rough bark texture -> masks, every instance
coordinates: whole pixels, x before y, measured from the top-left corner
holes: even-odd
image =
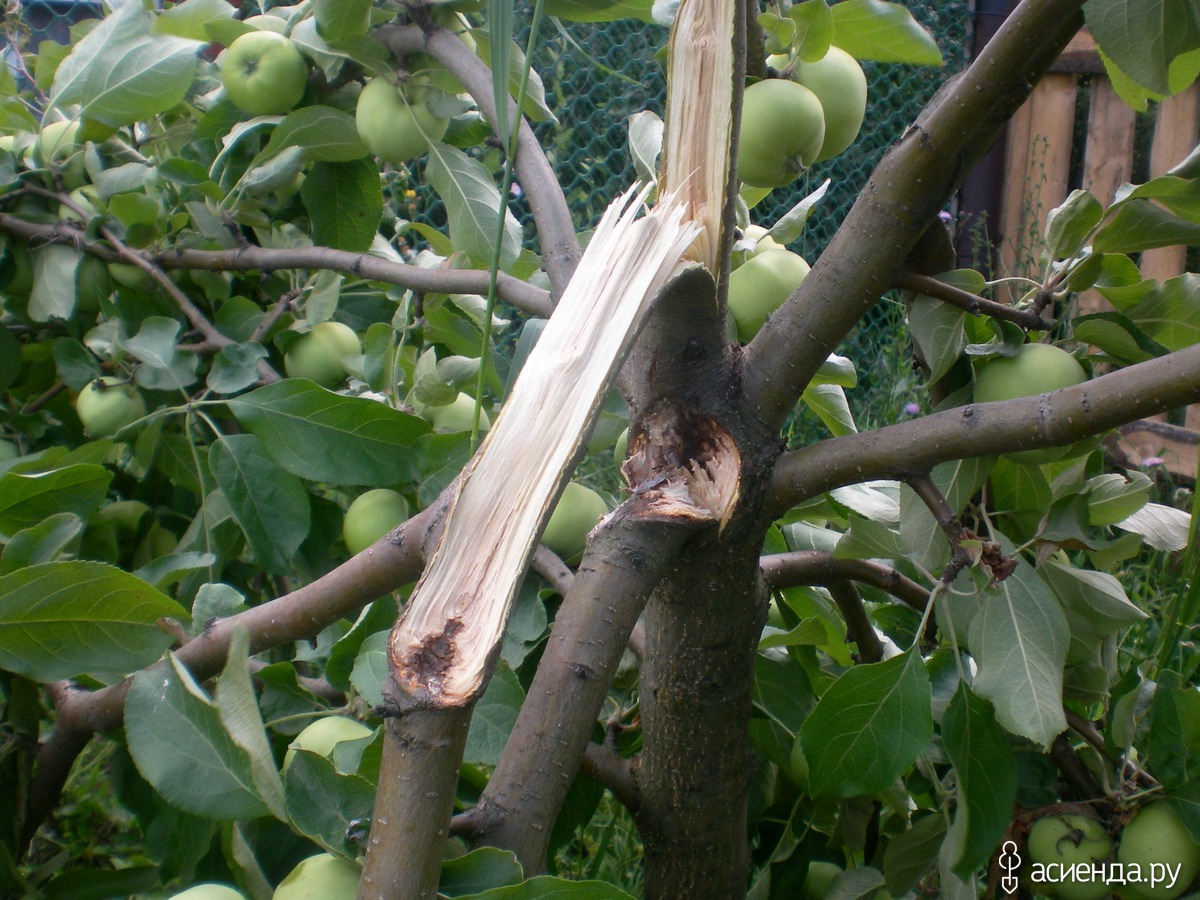
[[[386,900],[391,897],[418,900],[435,897],[451,818],[461,762],[467,737],[473,706],[440,709],[409,708],[388,720],[374,816],[371,824],[368,852],[358,895],[361,900]]]
[[[583,758],[595,722],[632,629],[667,564],[694,529],[668,526],[660,521],[642,519],[642,506],[635,497],[618,511],[596,535],[555,618],[554,627],[507,747],[477,806],[473,844],[501,846],[516,853],[528,875],[544,870],[553,823]]]

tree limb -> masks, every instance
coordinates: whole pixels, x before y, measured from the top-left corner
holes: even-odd
[[[1032,310],[1019,310],[1011,306],[984,298],[933,277],[913,272],[904,272],[897,280],[897,287],[923,294],[953,305],[973,315],[985,315],[1013,322],[1027,330],[1049,331],[1052,326]]]
[[[968,69],[944,87],[895,146],[884,156],[836,234],[803,283],[746,348],[746,392],[749,404],[768,425],[778,428],[821,364],[881,295],[895,284],[907,255],[959,183],[1080,26],[1082,0],[1024,0]]]
[[[893,568],[874,561],[855,559],[840,559],[825,551],[808,550],[764,556],[759,563],[770,587],[777,590],[792,586],[824,584],[841,579],[867,584],[886,592],[916,611],[923,613],[928,603],[930,591]]]
[[[837,487],[878,478],[906,479],[943,461],[1064,445],[1155,413],[1181,407],[1200,400],[1200,344],[1107,374],[1070,388],[1021,399],[959,407],[866,432],[827,440],[783,455],[777,463],[773,480],[773,509],[777,515],[797,503]]]
[[[189,249],[170,250],[149,256],[133,251],[140,258],[166,270],[249,271],[268,272],[287,269],[330,270],[372,281],[384,282],[420,292],[486,294],[488,287],[488,272],[484,270],[450,269],[427,269],[365,254],[324,247],[288,248],[277,249],[247,245],[236,249],[212,251]],[[107,262],[129,261],[128,257],[106,244],[88,240],[83,231],[70,224],[33,223],[9,214],[0,213],[0,230],[29,241],[66,242]],[[548,316],[552,310],[550,295],[544,290],[505,273],[497,273],[498,297],[519,310],[536,316]],[[216,332],[216,347],[230,340]]]
[[[509,122],[519,122],[518,148],[514,166],[535,222],[541,247],[543,267],[551,281],[553,298],[561,297],[580,258],[580,251],[569,209],[553,168],[524,117],[518,115],[514,102],[510,100]],[[496,110],[493,96],[491,70],[454,34],[445,28],[431,27],[426,30],[416,26],[387,26],[371,33],[396,56],[427,52],[445,66],[469,92],[488,122],[496,129]]]

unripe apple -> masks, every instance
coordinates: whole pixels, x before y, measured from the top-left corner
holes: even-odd
[[[1114,844],[1100,821],[1076,814],[1045,815],[1033,823],[1027,838],[1028,853],[1032,862],[1046,866],[1057,864],[1073,873],[1075,864],[1086,864],[1080,868],[1088,868],[1109,858]],[[1053,882],[1037,883],[1039,888],[1069,900],[1097,900],[1112,893],[1110,886],[1102,880],[1077,881],[1072,878]]]
[[[361,344],[355,332],[343,323],[332,321],[327,321],[318,324],[294,341],[285,354],[285,370],[288,376],[306,378],[328,388],[338,386],[347,377],[346,358],[361,353]]]
[[[772,188],[787,185],[816,160],[823,146],[825,131],[824,116],[820,101],[811,90],[793,81],[782,79],[767,79],[751,85],[744,93],[737,166],[739,179],[753,187]]]
[[[32,149],[33,160],[41,167],[59,169],[64,186],[70,191],[81,187],[87,178],[83,156],[83,148],[77,141],[79,122],[72,120],[52,122],[44,125]]]
[[[380,488],[365,492],[354,500],[347,510],[343,523],[343,537],[351,555],[357,555],[410,517],[410,508],[404,497],[394,490]]]
[[[108,437],[145,416],[147,412],[145,404],[137,390],[130,385],[112,376],[105,376],[88,384],[80,393],[76,401],[76,410],[86,432],[93,438]]]
[[[423,414],[437,432],[447,433],[470,431],[473,428],[475,401],[470,395],[460,392],[450,404],[427,407]],[[479,431],[490,430],[490,422],[485,409],[480,409]]]
[[[778,309],[809,272],[809,264],[799,255],[786,250],[768,250],[749,259],[730,275],[728,305],[736,326],[738,341],[748,343],[757,333],[771,313]]]
[[[173,895],[171,900],[245,900],[245,896],[237,890],[225,885],[213,883],[205,883],[196,885],[180,893]]]
[[[617,438],[613,448],[613,456],[615,464],[619,468],[624,464],[627,455],[629,431],[627,426]]]
[[[981,403],[1017,399],[1073,386],[1087,380],[1087,372],[1073,356],[1060,348],[1047,344],[1033,343],[1022,346],[1016,355],[1009,357],[994,357],[986,360],[978,366],[975,375],[974,400]],[[1061,458],[1068,452],[1069,446],[1008,453],[1012,461],[1027,465],[1038,465]]]
[[[425,102],[427,89],[421,86],[409,87],[403,91],[384,78],[378,77],[367,83],[359,96],[355,118],[359,135],[370,151],[383,162],[398,163],[420,156],[428,150],[428,140],[439,140],[446,132],[450,120],[434,115]]]
[[[239,109],[251,115],[280,115],[289,111],[301,100],[307,85],[307,64],[302,53],[290,39],[272,30],[256,30],[240,35],[230,44],[220,59],[220,72],[226,95]]]
[[[272,900],[335,900],[356,897],[361,874],[358,868],[344,859],[329,853],[322,853],[303,860],[290,872],[274,891]]]
[[[867,80],[859,63],[847,52],[836,46],[830,46],[825,56],[816,62],[799,61],[791,77],[798,83],[808,88],[816,95],[822,106],[825,126],[824,140],[815,161],[828,159],[846,150],[857,137],[864,119],[867,99]]]
[[[753,244],[752,248],[746,252],[745,258],[748,259],[770,250],[786,250],[786,247],[771,236],[769,229],[760,225],[751,224],[747,226],[744,232],[745,239]]]
[[[834,863],[820,860],[809,861],[807,873],[801,889],[801,897],[805,900],[824,900],[834,879],[844,871]]]
[[[336,744],[369,736],[373,733],[371,729],[357,720],[344,716],[326,716],[318,719],[303,729],[290,743],[283,762],[283,772],[288,769],[298,750],[308,751],[324,757],[329,757],[333,752]]]
[[[608,512],[605,500],[595,491],[577,482],[569,482],[553,511],[543,534],[541,542],[565,561],[571,562],[583,552],[587,536],[597,523]]]
[[[1171,866],[1172,873],[1179,866],[1178,876],[1173,884],[1128,883],[1126,890],[1130,897],[1140,900],[1172,900],[1184,893],[1200,871],[1200,847],[1167,802],[1161,801],[1142,806],[1122,831],[1117,851],[1117,861],[1128,866],[1135,863],[1141,865],[1142,878],[1149,878],[1151,865],[1157,863]]]

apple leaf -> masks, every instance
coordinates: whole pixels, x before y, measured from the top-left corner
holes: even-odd
[[[1032,567],[1018,558],[1016,570],[1010,576],[981,593],[976,603],[978,608],[970,621],[968,639],[971,653],[980,667],[973,686],[975,692],[992,702],[997,721],[1012,733],[1026,737],[1047,747],[1067,727],[1062,705],[1062,677],[1069,641],[1068,622],[1057,600]]]
[[[510,735],[525,698],[525,693],[516,675],[508,665],[502,662],[497,667],[482,697],[478,702],[472,715],[464,756],[464,762],[493,766],[497,763]]]
[[[925,65],[942,66],[942,56],[933,38],[902,5],[881,0],[845,0],[832,6],[834,25],[833,43],[859,59]]]
[[[628,142],[631,156],[639,178],[646,181],[653,181],[657,179],[665,125],[661,117],[649,110],[643,110],[630,116],[628,122]]]
[[[76,303],[76,274],[81,258],[80,252],[72,246],[64,244],[49,244],[32,251],[34,282],[27,309],[29,317],[36,322],[46,322],[52,319],[69,319],[74,311]]]
[[[252,162],[251,166],[257,166],[289,147],[301,147],[310,161],[347,162],[365,158],[369,152],[360,137],[353,117],[339,109],[327,106],[308,106],[288,113],[274,130],[268,143]]]
[[[415,461],[402,452],[431,429],[423,420],[371,400],[339,395],[302,379],[287,379],[227,401],[230,409],[241,424],[259,438],[276,461],[292,474],[309,480],[333,484],[391,486],[414,478]]]
[[[1200,274],[1186,273],[1160,283],[1138,303],[1125,311],[1126,315],[1154,341],[1171,351],[1181,350],[1200,341]]]
[[[354,856],[357,849],[353,837],[355,826],[365,826],[371,817],[375,796],[375,787],[367,779],[355,774],[339,773],[331,760],[306,750],[297,750],[287,768],[283,781],[288,815],[295,828],[327,850],[341,855]]]
[[[1200,46],[1200,19],[1193,4],[1179,0],[1090,0],[1083,7],[1084,16],[1091,33],[1101,48],[1125,74],[1150,90],[1163,95],[1173,92],[1170,75],[1171,62],[1179,55]]]
[[[1147,545],[1157,550],[1174,551],[1183,550],[1187,545],[1191,519],[1188,513],[1163,504],[1147,503],[1138,512],[1116,524],[1117,528],[1140,535]]]
[[[965,838],[952,865],[956,874],[965,879],[988,859],[1000,842],[1010,823],[1017,790],[1016,766],[1006,734],[996,723],[990,703],[971,692],[964,683],[960,685],[944,715],[942,731],[946,752],[956,772],[958,787],[958,801],[955,808],[956,817],[964,819],[963,831]]]
[[[286,573],[296,552],[308,533],[310,525],[310,510],[308,494],[298,477],[279,467],[258,438],[251,434],[221,436],[209,449],[209,465],[217,484],[225,496],[254,553],[256,562],[269,572]]]
[[[1200,243],[1200,224],[1179,217],[1145,198],[1136,198],[1123,203],[1096,234],[1093,247],[1097,252],[1112,253],[1132,253],[1160,247]]]
[[[130,753],[142,777],[171,804],[187,812],[219,820],[249,819],[271,814],[256,790],[251,755],[230,737],[222,723],[220,711],[172,653],[164,666],[141,670],[133,678],[125,703],[125,731]]]
[[[53,561],[70,546],[83,529],[83,521],[78,515],[71,513],[58,513],[49,516],[35,525],[17,532],[4,547],[0,560],[0,576],[34,565]]]
[[[383,201],[378,166],[371,158],[364,158],[337,162],[317,161],[301,186],[301,197],[312,221],[314,244],[345,250],[361,252],[371,249],[383,210]]]
[[[80,41],[57,69],[51,94],[51,106],[59,108],[79,104],[82,118],[113,128],[148,119],[171,108],[182,101],[194,78],[199,41],[152,32],[153,19],[136,0],[127,0],[118,6]]]
[[[372,5],[371,0],[315,0],[313,10],[317,25],[317,31],[326,41],[337,42],[349,38],[365,35],[368,29]]]
[[[1104,637],[1147,618],[1146,614],[1130,601],[1119,581],[1108,573],[1082,569],[1051,560],[1041,567],[1039,572],[1058,598],[1063,607],[1073,636],[1082,639],[1095,639]]]
[[[1092,231],[1101,221],[1104,211],[1100,201],[1088,191],[1076,189],[1063,203],[1048,214],[1045,229],[1046,249],[1052,259],[1068,259],[1082,248]]]
[[[90,464],[77,464],[34,474],[25,474],[9,471],[0,478],[0,538],[14,535],[18,532],[36,525],[48,517],[60,513],[73,513],[83,518],[96,509],[105,496],[113,474],[101,466]]]
[[[941,813],[935,811],[915,820],[910,829],[891,838],[884,856],[884,872],[888,890],[895,896],[902,895],[917,884],[936,863],[939,850],[946,836],[947,828],[945,820]]]
[[[432,186],[445,203],[451,240],[455,250],[464,252],[474,265],[486,267],[492,259],[497,217],[502,214],[505,218],[500,259],[501,268],[509,269],[520,255],[522,235],[521,226],[503,202],[490,172],[479,162],[456,148],[431,141],[426,174]]]
[[[45,563],[6,574],[0,585],[0,654],[4,668],[43,683],[87,674],[120,676],[153,662],[169,644],[172,637],[158,626],[159,619],[170,617],[185,621],[187,613],[181,606],[136,577],[103,563],[76,560]]]
[[[1183,685],[1178,674],[1169,671],[1161,673],[1151,706],[1151,727],[1145,750],[1151,770],[1156,778],[1169,790],[1196,783],[1200,776],[1200,694],[1193,687]]]
[[[545,0],[544,13],[549,16],[575,22],[606,22],[629,18],[637,19],[649,23],[656,21],[652,13],[654,5],[653,0]]]
[[[832,683],[799,729],[803,752],[810,765],[813,795],[848,797],[877,794],[887,789],[924,752],[933,734],[929,679],[919,653],[914,650],[880,663],[855,666]]]
[[[442,865],[438,886],[438,894],[449,898],[466,897],[490,889],[519,883],[523,878],[523,869],[513,852],[493,847],[480,847],[462,856],[445,861]]]
[[[843,388],[835,384],[818,384],[807,387],[802,394],[802,402],[814,413],[818,416],[834,436],[856,433],[857,429]]]
[[[208,42],[207,27],[210,23],[231,20],[237,11],[227,0],[183,0],[185,1],[162,9],[154,19],[152,31],[156,34],[166,35]]]

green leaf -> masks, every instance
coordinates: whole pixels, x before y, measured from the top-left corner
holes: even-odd
[[[1152,339],[1171,351],[1180,350],[1200,341],[1200,274],[1186,273],[1161,283],[1139,302],[1125,311],[1126,315]]]
[[[153,27],[154,33],[208,42],[206,27],[209,23],[230,20],[234,17],[237,10],[224,0],[184,0],[184,1],[161,10],[154,20]]]
[[[271,814],[269,808],[259,796],[254,783],[253,760],[225,731],[218,708],[171,653],[165,666],[139,671],[133,678],[125,703],[125,731],[130,753],[142,777],[171,804],[192,814],[220,820],[249,819]]]
[[[388,630],[383,630],[370,635],[363,640],[353,662],[349,677],[350,682],[358,693],[369,703],[377,705],[384,701],[384,690],[389,677],[387,649],[388,645]]]
[[[438,886],[438,895],[453,898],[479,893],[485,890],[517,884],[523,880],[523,869],[513,852],[493,847],[481,847],[457,858],[445,861],[442,866]]]
[[[218,486],[224,494],[255,555],[256,561],[269,572],[288,573],[293,556],[308,533],[310,525],[310,509],[307,492],[296,476],[280,468],[258,437],[252,434],[222,436],[209,449],[209,464]]]
[[[501,663],[497,667],[482,698],[478,702],[472,715],[464,756],[464,762],[493,766],[497,764],[511,732],[525,698],[525,693],[516,675],[507,664]]]
[[[946,752],[956,772],[958,787],[958,799],[955,816],[966,821],[962,826],[965,837],[952,864],[954,871],[965,880],[989,858],[1001,841],[1011,821],[1017,783],[1015,762],[1004,731],[996,724],[991,705],[961,684],[945,713],[942,732]]]
[[[1151,708],[1151,728],[1145,747],[1151,771],[1167,790],[1185,787],[1200,780],[1200,693],[1192,686],[1182,684],[1179,675],[1173,672],[1165,672],[1160,675]]]
[[[1089,0],[1083,7],[1085,19],[1092,34],[1103,51],[1117,63],[1122,71],[1146,87],[1160,94],[1173,93],[1169,75],[1170,64],[1179,54],[1200,46],[1200,26],[1194,6],[1182,0]]]
[[[0,583],[0,659],[4,668],[43,683],[88,674],[119,677],[153,662],[171,642],[171,636],[157,625],[161,618],[187,619],[186,610],[138,578],[102,563],[83,561],[59,561],[28,567],[6,575]]]
[[[75,104],[81,106],[81,117],[114,128],[151,118],[170,109],[182,101],[194,78],[199,41],[150,32],[154,20],[145,13],[141,3],[126,0],[80,41],[57,69],[51,94],[51,106],[61,108]]]
[[[1200,243],[1200,224],[1178,217],[1147,199],[1138,198],[1123,203],[1096,234],[1093,246],[1096,252],[1111,253],[1132,253],[1160,247]]]
[[[660,116],[649,110],[642,110],[630,116],[628,120],[628,145],[638,178],[647,181],[657,181],[665,125]]]
[[[896,897],[915,887],[934,865],[947,830],[946,821],[940,813],[934,812],[916,820],[910,829],[894,837],[889,841],[884,860],[884,871],[888,890]]]
[[[487,266],[492,258],[492,245],[496,231],[497,216],[503,214],[505,218],[504,235],[500,259],[502,268],[511,267],[520,254],[522,234],[519,223],[501,200],[498,189],[489,171],[481,163],[455,148],[436,142],[431,142],[425,175],[445,204],[451,240],[455,250],[464,252],[474,265]]]
[[[6,544],[0,557],[0,576],[30,566],[53,561],[82,533],[83,523],[80,517],[72,513],[59,513],[50,516],[30,527],[16,533]]]
[[[330,484],[388,486],[406,481],[414,476],[414,461],[405,453],[420,436],[430,433],[430,426],[420,419],[371,400],[341,396],[302,379],[287,379],[226,402],[240,423],[259,438],[280,465],[301,478]]]
[[[1176,551],[1182,550],[1187,546],[1191,520],[1190,514],[1169,506],[1156,503],[1148,503],[1135,514],[1117,523],[1115,527],[1140,535],[1147,545],[1157,550]],[[0,479],[0,489],[4,482]]]
[[[637,19],[649,23],[655,23],[652,13],[653,0],[545,0],[544,13],[549,16],[577,22],[606,22],[629,18]]]
[[[367,157],[369,151],[359,136],[354,118],[347,113],[333,107],[319,105],[300,108],[287,114],[274,130],[265,148],[256,156],[251,165],[258,166],[288,147],[301,147],[310,161],[349,162]]]
[[[935,383],[947,373],[967,347],[967,337],[963,324],[967,313],[963,309],[925,295],[916,295],[911,305],[908,318],[910,330],[929,371],[928,383]]]
[[[1148,501],[1153,481],[1144,473],[1130,470],[1128,478],[1117,473],[1110,473],[1090,478],[1083,488],[1087,499],[1089,523],[1093,526],[1102,527],[1124,520],[1142,508]]]
[[[336,42],[366,34],[370,22],[371,0],[315,0],[313,7],[318,32],[326,41]]]
[[[239,627],[234,630],[227,656],[226,664],[218,680],[217,693],[217,705],[221,721],[229,737],[247,754],[252,779],[257,793],[275,817],[282,821],[287,822],[283,783],[275,766],[250,675],[249,632],[244,628]]]
[[[0,478],[0,537],[10,537],[23,530],[34,526],[50,516],[61,513],[73,513],[84,518],[98,507],[105,497],[113,474],[101,466],[89,464],[79,464],[35,474],[22,474],[9,471]]]
[[[1081,569],[1052,560],[1044,564],[1038,572],[1054,592],[1062,605],[1073,636],[1083,639],[1096,639],[1105,637],[1148,617],[1130,601],[1121,584],[1115,577],[1106,573]]]
[[[902,485],[900,491],[900,533],[905,555],[930,571],[935,571],[949,559],[949,549],[945,536],[937,522],[926,506],[907,485]],[[939,464],[931,472],[932,479],[955,512],[961,513],[986,479],[994,463],[994,458],[979,457]]]
[[[383,210],[382,192],[378,166],[370,157],[342,162],[316,162],[301,186],[300,195],[312,222],[314,243],[348,251],[364,252],[371,248]]]
[[[809,762],[812,793],[845,797],[877,794],[887,789],[922,754],[933,735],[930,684],[921,656],[915,650],[880,663],[860,665],[846,672],[828,688],[799,731],[804,755]]]
[[[207,377],[207,387],[217,394],[234,394],[251,386],[258,381],[258,363],[268,356],[268,351],[258,342],[227,344],[221,348],[214,357],[212,366]]]
[[[1018,558],[1016,570],[1005,580],[982,592],[977,603],[978,608],[970,623],[968,637],[971,653],[980,667],[974,682],[974,691],[992,702],[997,720],[1012,733],[1026,737],[1046,747],[1067,727],[1062,706],[1062,679],[1069,639],[1068,622],[1055,597],[1028,564]]]
[[[49,244],[33,251],[34,282],[27,309],[30,318],[37,322],[46,322],[52,319],[69,319],[74,311],[76,303],[76,272],[81,259],[80,252],[73,247],[65,244]]]
[[[840,559],[856,558],[861,559],[871,559],[875,558],[894,559],[903,555],[899,533],[887,524],[874,521],[851,513],[849,518],[850,526],[838,543],[833,555]]]
[[[1072,322],[1072,336],[1074,340],[1097,347],[1113,362],[1123,366],[1145,361],[1167,353],[1167,349],[1152,339],[1127,316],[1117,312],[1103,312],[1075,318]]]
[[[835,437],[858,432],[843,388],[834,384],[818,384],[807,387],[802,394],[802,402],[817,415]]]
[[[1097,198],[1088,191],[1076,189],[1060,206],[1048,213],[1045,231],[1046,250],[1052,260],[1067,259],[1081,250],[1092,231],[1100,222],[1104,214],[1103,207]]]
[[[835,28],[834,16],[826,0],[804,0],[788,9],[788,17],[795,25],[795,35],[793,42],[798,52],[799,58],[807,62],[819,61],[827,54],[829,46],[833,39]]]
[[[355,827],[361,826],[370,819],[375,799],[375,786],[363,776],[339,773],[332,761],[312,752],[299,749],[288,765],[283,781],[288,814],[295,828],[330,852],[353,857],[358,849],[351,836]]]
[[[934,39],[912,16],[903,6],[881,0],[845,0],[831,7],[835,28],[832,42],[857,58],[879,61],[941,66],[944,61]]]

